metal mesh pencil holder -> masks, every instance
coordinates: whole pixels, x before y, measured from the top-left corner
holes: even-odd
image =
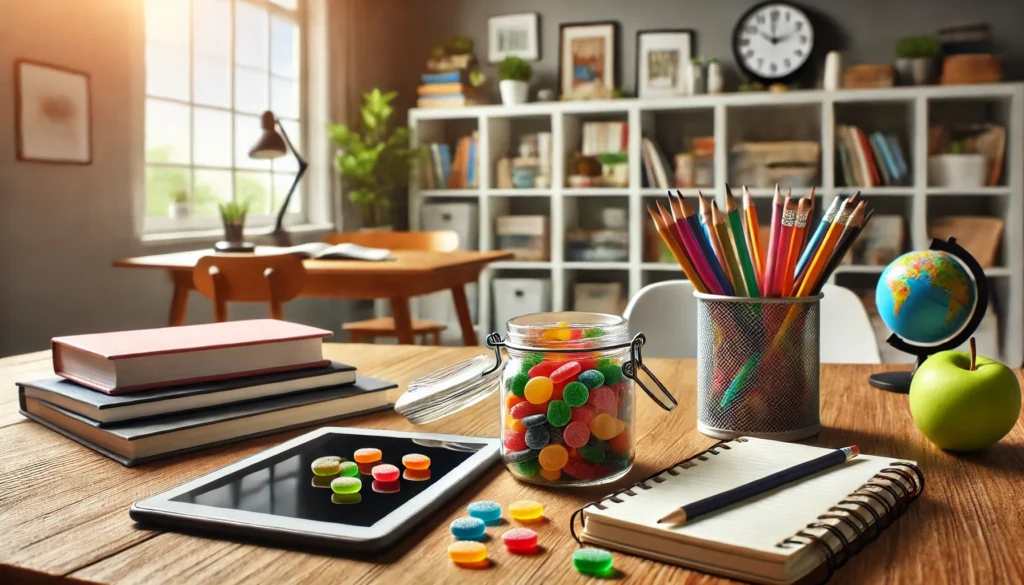
[[[819,404],[819,302],[822,295],[794,298],[740,298],[694,293],[697,298],[698,372],[697,394],[698,430],[706,435],[723,439],[750,436],[787,441],[795,441],[815,435],[820,431]]]

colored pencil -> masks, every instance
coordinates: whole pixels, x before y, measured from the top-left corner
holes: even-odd
[[[787,297],[792,295],[794,287],[794,269],[805,239],[808,218],[813,199],[809,197],[798,200],[792,237],[787,251],[782,273],[783,279],[783,296]]]
[[[866,202],[862,201],[855,209],[849,220],[835,249],[818,283],[810,294],[818,294],[831,275],[840,264],[869,221],[875,210],[866,211]]]
[[[797,208],[797,202],[791,199],[791,193],[786,195],[784,200],[782,218],[780,224],[779,240],[776,261],[776,275],[774,281],[774,287],[773,296],[788,296],[787,292],[791,292],[792,286],[792,277],[785,274],[790,248],[792,244],[795,231]]]
[[[833,252],[851,215],[860,202],[859,192],[842,203],[835,220],[830,226],[821,244],[816,251],[799,285],[796,296],[807,296],[816,287],[826,266],[831,258]]]
[[[764,251],[761,244],[759,222],[756,209],[749,191],[746,186],[742,186],[743,204],[746,231],[745,236],[750,254],[756,270],[757,284],[763,296],[767,296],[764,279],[765,266],[764,261]]]
[[[738,290],[742,285],[737,280],[731,270],[716,228],[715,229],[711,211],[711,206],[703,197],[698,191],[698,197],[701,221],[705,227],[706,233],[712,249],[730,284],[734,290]]]
[[[765,262],[766,264],[764,277],[765,283],[766,297],[773,296],[777,296],[779,288],[776,283],[776,271],[777,259],[780,241],[781,223],[784,206],[784,201],[778,186],[776,183],[774,195],[770,227],[770,233],[768,247]]]
[[[659,519],[657,523],[672,523],[678,525],[683,525],[699,517],[722,509],[726,507],[749,499],[777,488],[843,464],[850,459],[858,456],[860,450],[854,445],[831,451],[823,455],[729,489],[684,505]]]
[[[728,184],[726,184],[726,214],[731,233],[732,240],[746,284],[748,296],[753,297],[760,297],[759,280],[754,264],[751,258],[748,242],[748,235],[744,229],[740,213]]]
[[[840,207],[848,196],[840,195],[834,199],[824,214],[822,219],[811,236],[800,257],[795,270],[795,280],[799,281],[814,255],[821,242],[824,238]]]
[[[651,206],[646,206],[660,236],[687,277],[698,292],[707,293],[708,289],[700,277],[683,248],[673,221],[670,225]]]
[[[684,249],[689,257],[697,273],[707,289],[712,294],[721,295],[725,294],[713,272],[708,264],[707,259],[693,235],[691,227],[681,216],[677,218],[674,207],[671,213],[666,213],[659,200],[656,204],[663,218],[671,218]],[[673,207],[671,200],[669,207]]]
[[[691,232],[718,284],[719,289],[724,292],[718,294],[724,294],[730,296],[734,295],[734,291],[712,248],[695,211],[683,197],[677,193],[675,200],[678,201],[681,216],[689,226]]]
[[[716,203],[711,206],[711,217],[717,237],[721,245],[724,258],[730,273],[734,278],[733,284],[737,295],[746,296],[756,296],[750,294],[748,285],[740,267],[737,254],[730,234],[725,215],[718,208]]]

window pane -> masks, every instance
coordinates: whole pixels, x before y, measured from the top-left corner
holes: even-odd
[[[212,56],[230,57],[230,36],[228,27],[231,17],[231,9],[229,0],[193,0],[194,4],[193,24],[194,22],[193,43],[196,54]]]
[[[254,113],[261,113],[268,108],[268,82],[267,73],[236,65],[235,74],[236,91],[235,96],[235,108],[240,111]]]
[[[148,42],[146,48],[146,93],[150,95],[177,99],[185,101],[189,100],[189,90],[188,51],[187,47],[178,47],[164,43]]]
[[[187,193],[189,181],[189,169],[181,168],[146,166],[146,216],[151,217],[168,217],[168,208],[174,193]]]
[[[146,127],[145,131],[146,153],[146,162],[190,164],[190,154],[189,150],[190,134],[189,106],[153,99],[146,99]]]
[[[240,0],[236,6],[236,38],[235,42],[236,48],[235,63],[266,70],[268,63],[268,10]]]
[[[293,10],[297,8],[298,4],[298,0],[271,0],[272,3],[285,8]]]
[[[306,159],[299,124],[293,121],[283,120],[281,122],[287,135],[293,146],[305,160]],[[286,156],[273,160],[273,171],[278,172],[282,171],[289,172],[298,172],[298,163],[290,151]]]
[[[279,209],[285,198],[295,179],[295,174],[288,174],[274,173],[273,178],[273,203],[272,207],[275,213]],[[302,181],[296,187],[295,191],[289,204],[289,213],[298,213],[302,211],[303,188]]]
[[[235,114],[235,143],[234,148],[235,154],[234,165],[241,168],[270,169],[270,161],[265,159],[251,159],[248,155],[249,150],[256,144],[262,133],[259,117]]]
[[[271,76],[271,108],[276,115],[292,118],[299,118],[298,89],[298,83],[285,79]]]
[[[155,41],[177,46],[183,48],[187,48],[189,37],[189,2],[180,0],[146,0],[145,7],[146,37],[147,41]]]
[[[197,216],[219,216],[219,210],[218,203],[232,201],[232,172],[227,170],[195,170],[195,182],[193,192],[194,209]]]
[[[271,42],[270,46],[271,58],[271,73],[291,79],[298,79],[299,75],[298,59],[299,51],[298,43],[299,39],[299,30],[296,22],[278,17],[271,17]]]
[[[193,114],[194,152],[194,164],[207,166],[230,167],[232,163],[231,124],[231,114],[227,112],[196,107]]]
[[[271,195],[270,172],[238,171],[235,175],[235,201],[250,201],[250,214],[268,214]]]
[[[194,89],[194,103],[229,108],[231,107],[231,97],[230,93],[231,85],[231,70],[229,58],[225,57],[208,56],[196,54],[193,61]]]

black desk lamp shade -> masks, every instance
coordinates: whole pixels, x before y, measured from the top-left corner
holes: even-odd
[[[249,150],[249,157],[253,159],[274,159],[286,155],[290,150],[298,164],[298,172],[277,214],[274,227],[271,234],[277,246],[287,246],[291,245],[290,237],[283,227],[283,220],[290,202],[299,182],[307,169],[308,164],[300,155],[290,140],[283,126],[271,111],[265,111],[261,118],[262,133],[256,144]]]

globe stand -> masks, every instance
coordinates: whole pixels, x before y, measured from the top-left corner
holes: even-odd
[[[947,240],[932,239],[929,249],[947,252],[963,263],[974,278],[977,290],[975,310],[967,323],[959,333],[942,343],[924,346],[907,341],[893,333],[887,340],[888,344],[894,348],[917,357],[913,371],[884,372],[873,374],[869,377],[869,384],[877,389],[898,393],[909,393],[911,383],[914,375],[920,366],[929,356],[939,352],[954,349],[967,342],[977,329],[986,312],[989,298],[989,293],[986,276],[982,267],[966,250],[957,244],[955,238],[951,237]]]

